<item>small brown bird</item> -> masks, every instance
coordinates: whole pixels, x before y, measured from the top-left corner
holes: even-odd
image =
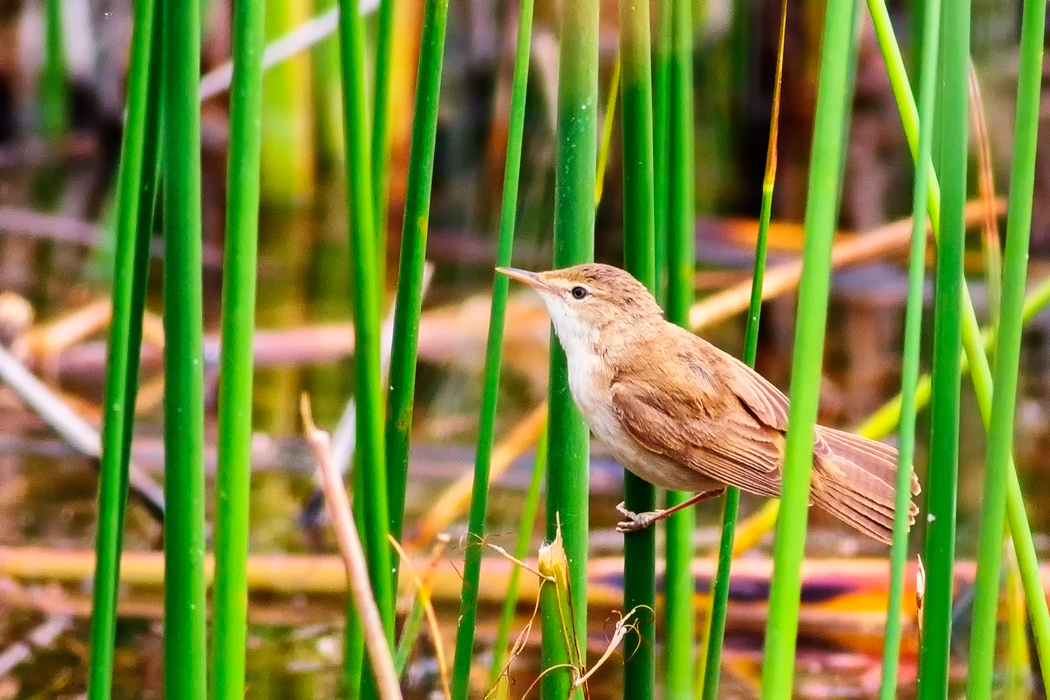
[[[587,264],[539,273],[501,267],[496,270],[530,286],[542,296],[567,359],[570,390],[576,405],[592,431],[628,470],[659,487],[698,493],[681,507],[637,514],[617,506],[626,517],[617,527],[622,533],[642,529],[680,508],[722,494],[727,484],[766,497],[780,497],[788,414],[788,398],[753,369],[686,330],[665,320],[660,307],[645,286],[625,271],[604,264]],[[896,492],[897,450],[882,443],[818,425],[815,431],[811,502],[872,538],[887,543],[891,541]],[[911,493],[919,493],[918,481],[912,473]],[[912,502],[909,521],[913,523],[918,508]]]

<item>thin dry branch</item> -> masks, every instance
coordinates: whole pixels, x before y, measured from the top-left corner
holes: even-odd
[[[301,398],[300,409],[306,437],[315,453],[327,503],[345,567],[348,584],[365,633],[364,641],[382,700],[401,700],[402,694],[381,618],[370,584],[367,564],[356,526],[352,518],[350,504],[339,473],[331,458],[329,433],[317,428],[313,421],[308,395],[304,393]]]
[[[425,613],[434,648],[443,690],[446,700],[451,700],[451,691],[448,670],[440,628],[432,602],[431,590],[429,584],[421,578],[415,569],[410,558],[402,547],[392,535],[388,535],[389,540],[401,559],[404,569],[412,579],[417,589],[417,594]]]

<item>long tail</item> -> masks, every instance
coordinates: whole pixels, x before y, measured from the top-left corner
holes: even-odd
[[[891,542],[894,517],[898,452],[891,446],[838,430],[816,426],[812,496],[813,503],[865,534],[887,544]],[[909,524],[913,524],[919,508],[909,500]],[[911,476],[911,495],[917,495],[920,491],[918,481],[913,472]]]

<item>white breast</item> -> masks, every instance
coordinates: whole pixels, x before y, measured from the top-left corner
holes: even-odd
[[[550,311],[560,343],[565,351],[567,360],[569,389],[575,403],[593,433],[623,466],[643,479],[663,488],[686,490],[707,490],[719,486],[694,471],[645,449],[626,432],[614,410],[610,393],[612,377],[607,375],[607,370],[600,362],[600,352],[595,339],[568,315],[561,306],[556,303],[551,305]]]

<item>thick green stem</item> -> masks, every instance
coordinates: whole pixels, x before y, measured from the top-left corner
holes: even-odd
[[[822,48],[805,225],[805,239],[791,379],[791,391],[780,516],[778,521],[774,554],[775,567],[770,596],[770,617],[767,625],[761,696],[765,700],[791,697],[800,593],[800,569],[804,555],[813,450],[814,428],[818,403],[830,274],[830,253],[837,217],[844,148],[845,123],[850,91],[850,54],[854,36],[855,2],[827,2]]]
[[[180,3],[163,2],[164,44],[164,155],[163,162],[165,254],[164,258],[165,396],[165,444],[166,466],[165,493],[168,510],[165,531],[165,578],[164,685],[167,698],[200,698],[206,695],[206,605],[204,575],[205,478],[204,473],[201,221],[200,111],[198,102],[199,62],[201,40],[199,0]]]
[[[622,62],[622,132],[624,199],[624,266],[651,291],[655,293],[654,226],[654,172],[652,80],[649,36],[650,30],[648,3],[634,0],[620,0],[620,54]],[[645,610],[639,617],[635,633],[625,639],[624,698],[642,700],[655,696],[655,619],[648,611],[655,610],[655,571],[656,563],[655,528],[647,528],[624,536],[624,611]],[[647,512],[656,509],[655,486],[630,473],[625,473],[625,504],[633,512]],[[692,609],[691,595],[684,600],[667,601],[668,606],[684,604],[686,616]],[[684,658],[686,669],[692,656],[692,647],[677,650]]]
[[[554,266],[560,268],[593,259],[594,193],[596,166],[598,101],[597,97],[599,4],[597,0],[577,0],[562,4],[558,110],[558,144],[556,162],[554,241]],[[577,640],[586,640],[586,597],[589,479],[589,431],[570,397],[565,355],[552,332],[549,401],[549,425],[546,535],[553,541],[560,523],[569,570],[568,581],[575,605],[572,611]],[[549,603],[542,608],[544,634],[542,656],[544,669],[571,662],[564,654],[564,646],[556,643],[547,632],[559,623],[560,611]],[[570,694],[571,673],[560,668],[544,675],[541,692],[544,700],[565,700]]]
[[[925,700],[947,697],[948,684],[958,479],[959,404],[960,400],[960,356],[962,325],[959,301],[963,286],[963,257],[965,234],[963,211],[965,206],[968,140],[968,72],[970,13],[970,0],[956,0],[943,5],[940,80],[943,103],[938,130],[940,135],[942,200],[941,227],[936,268],[930,444],[936,447],[931,452],[926,492],[928,519],[924,560],[927,580],[919,664],[919,697]]]
[[[116,620],[123,530],[128,488],[131,437],[134,425],[143,316],[153,224],[159,132],[161,78],[160,71],[160,18],[152,0],[141,0],[135,4],[128,86],[128,114],[124,132],[116,191],[116,249],[112,296],[113,310],[109,336],[101,447],[95,575],[94,579],[88,693],[90,700],[106,699],[111,696]]]
[[[248,590],[246,576],[248,544],[252,425],[253,342],[255,315],[257,240],[260,191],[262,61],[265,3],[239,2],[234,5],[233,51],[234,63],[230,105],[230,140],[227,190],[228,194],[222,300],[222,338],[220,360],[218,461],[216,474],[215,551],[211,692],[213,700],[240,700],[245,694],[245,657]]]
[[[671,3],[673,32],[670,64],[669,197],[667,240],[667,319],[672,322],[687,327],[689,310],[694,300],[695,234],[694,116],[692,50],[692,4],[687,0],[675,0]],[[687,700],[693,696],[693,672],[695,648],[695,631],[694,578],[691,571],[695,507],[689,507],[667,518],[665,528],[665,625],[664,666],[668,696]],[[690,495],[670,490],[666,495],[665,507],[674,507]]]

